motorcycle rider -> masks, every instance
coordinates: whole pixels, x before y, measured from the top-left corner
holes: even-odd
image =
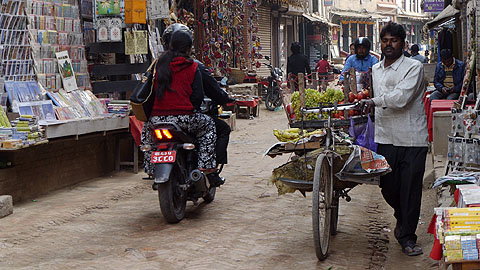
[[[344,74],[349,71],[352,67],[355,68],[355,71],[362,72],[368,72],[371,67],[375,64],[378,63],[378,59],[370,54],[369,52],[371,48],[371,44],[368,38],[364,37],[360,37],[354,42],[355,50],[355,55],[353,55],[347,59],[338,83],[339,84],[343,84],[344,80]]]
[[[220,88],[216,80],[206,66],[198,60],[193,60],[198,64],[198,68],[202,76],[203,86],[205,95],[217,104],[223,106],[236,100],[230,98],[226,92]],[[213,117],[215,124],[217,137],[215,149],[216,151],[216,156],[217,166],[220,164],[227,164],[227,149],[229,141],[229,137],[231,130],[230,126],[224,121],[217,117]],[[170,40],[173,33],[180,30],[183,31],[187,31],[191,33],[191,30],[185,25],[178,23],[174,23],[167,27],[162,34],[162,42],[165,49],[169,49]],[[219,176],[217,171],[207,175],[212,185],[219,186],[225,182],[224,178]]]
[[[156,92],[156,96],[152,111],[148,122],[144,124],[144,129],[142,133],[142,144],[151,144],[153,127],[162,122],[171,122],[176,123],[179,127],[193,135],[198,142],[198,169],[206,174],[216,171],[215,149],[214,147],[216,139],[215,124],[211,117],[197,112],[200,108],[204,95],[202,77],[197,63],[192,60],[189,56],[193,43],[193,37],[190,31],[177,31],[171,35],[169,49],[159,56],[156,66],[156,71],[153,83],[153,88]],[[145,151],[145,169],[149,175],[153,175],[153,167],[150,161],[151,151]]]

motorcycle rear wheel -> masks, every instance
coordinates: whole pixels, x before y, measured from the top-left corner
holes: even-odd
[[[175,164],[170,174],[169,179],[166,183],[158,184],[158,193],[160,206],[162,214],[165,219],[168,223],[178,223],[184,218],[186,205],[186,197],[183,190],[178,186],[184,183],[185,181],[182,174],[178,164]]]

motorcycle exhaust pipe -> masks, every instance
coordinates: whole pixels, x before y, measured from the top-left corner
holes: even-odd
[[[206,186],[206,182],[204,178],[206,177],[200,170],[196,169],[190,172],[190,178],[193,183],[194,187],[195,185],[195,190],[203,192],[206,191],[207,187]]]

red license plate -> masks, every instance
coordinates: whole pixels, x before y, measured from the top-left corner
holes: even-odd
[[[151,163],[171,163],[175,162],[176,156],[176,151],[153,151],[151,157]]]

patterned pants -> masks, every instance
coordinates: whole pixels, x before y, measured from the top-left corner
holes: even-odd
[[[144,125],[141,138],[142,144],[152,144],[152,127],[161,122],[175,122],[183,131],[196,135],[195,137],[198,143],[198,168],[216,168],[216,156],[215,151],[216,133],[215,124],[211,117],[201,113],[196,113],[191,115],[154,116],[150,118],[149,122]],[[144,154],[144,167],[147,174],[152,175],[154,166],[150,163],[151,155],[151,151],[146,151]]]

